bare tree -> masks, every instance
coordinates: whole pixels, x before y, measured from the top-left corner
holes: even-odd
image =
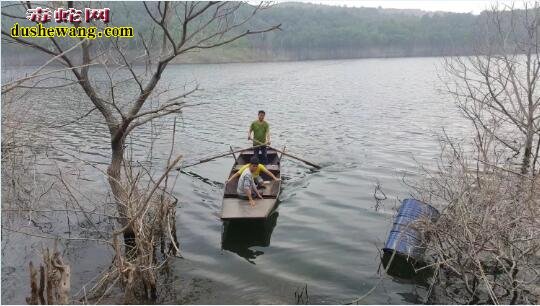
[[[441,77],[463,114],[472,123],[474,134],[472,143],[462,144],[446,135],[441,140],[442,150],[437,171],[426,170],[424,179],[414,186],[416,197],[441,209],[441,216],[437,223],[420,223],[415,225],[425,233],[429,265],[424,269],[433,268],[435,272],[426,301],[438,303],[479,304],[535,304],[540,300],[540,232],[540,181],[539,177],[540,113],[540,96],[537,87],[540,70],[538,25],[540,9],[537,2],[532,7],[527,5],[523,10],[516,10],[511,7],[496,7],[482,14],[475,56],[445,58],[446,74]]]
[[[73,47],[67,42],[51,37],[48,45],[41,42],[12,36],[4,28],[2,32],[3,38],[7,41],[33,48],[51,57],[71,71],[75,79],[96,110],[102,115],[110,133],[111,159],[107,172],[110,186],[116,200],[120,217],[119,221],[125,228],[126,233],[132,232],[126,211],[126,205],[135,194],[126,194],[126,180],[121,171],[124,161],[126,137],[135,129],[157,118],[181,112],[187,105],[184,99],[196,90],[198,86],[160,102],[154,108],[148,102],[151,97],[158,97],[164,93],[156,90],[167,65],[177,57],[190,52],[214,48],[227,44],[249,35],[253,35],[278,29],[279,25],[253,30],[249,29],[248,22],[257,12],[268,7],[265,3],[248,7],[249,13],[242,9],[247,5],[239,2],[153,2],[143,4],[148,17],[147,21],[153,25],[151,33],[139,34],[138,41],[142,51],[136,52],[126,49],[118,39],[111,43],[99,44],[89,40],[82,40],[79,44],[80,53],[76,55],[66,52]],[[90,65],[105,69],[109,85],[104,88],[100,87],[96,78],[90,71]],[[129,82],[139,92],[131,99],[122,101],[118,88]],[[24,2],[20,5],[29,10],[33,7],[32,2]],[[145,65],[144,69],[137,69],[136,65],[142,61]],[[2,11],[5,18],[13,18],[13,16]],[[59,3],[51,3],[52,8],[59,6]],[[68,7],[73,7],[72,3],[68,2]],[[22,83],[17,80],[16,85]]]
[[[522,174],[530,173],[534,175],[539,171],[540,123],[540,94],[536,86],[540,75],[539,38],[539,12],[538,1],[531,7],[526,5],[524,10],[515,10],[511,7],[496,7],[480,16],[484,23],[479,25],[480,29],[474,56],[447,58],[445,63],[448,91],[453,95],[464,114],[473,124],[477,132],[476,143],[479,149],[479,159],[491,164],[493,156],[493,146],[503,147],[507,152],[497,151],[499,158],[514,159],[519,158],[518,164]]]
[[[175,214],[176,200],[167,181],[171,170],[180,160],[181,156],[174,157],[174,133],[169,157],[164,171],[155,176],[150,170],[126,156],[131,148],[126,140],[138,128],[165,116],[178,114],[186,107],[196,105],[188,101],[188,96],[198,90],[198,85],[178,86],[163,85],[162,77],[168,65],[184,55],[226,45],[244,37],[279,29],[279,25],[251,29],[250,21],[255,14],[269,7],[268,2],[253,6],[239,2],[149,2],[140,4],[147,20],[136,20],[139,24],[151,25],[129,42],[120,39],[102,40],[51,38],[47,40],[12,37],[6,29],[2,29],[2,41],[33,49],[49,58],[43,65],[28,75],[20,77],[2,85],[2,97],[19,94],[20,90],[35,90],[41,87],[40,83],[53,78],[63,82],[46,86],[50,89],[78,85],[87,98],[88,110],[65,124],[72,124],[94,113],[99,113],[109,132],[111,149],[110,162],[105,173],[116,203],[117,214],[102,216],[116,218],[121,226],[114,231],[105,235],[98,228],[95,232],[104,237],[98,239],[73,237],[65,239],[80,240],[87,239],[109,244],[115,251],[113,263],[101,276],[88,292],[98,304],[115,284],[122,284],[125,293],[124,302],[134,302],[135,298],[156,298],[158,285],[156,270],[166,264],[166,260],[159,260],[158,249],[165,258],[172,256],[180,256],[176,232]],[[20,13],[36,6],[32,1],[6,5],[1,11],[5,21],[23,19],[10,11],[18,7]],[[76,191],[59,172],[57,184],[64,189],[63,194],[71,201],[78,204]],[[81,207],[72,209],[66,207],[66,213],[87,215],[97,213]],[[66,6],[58,1],[39,5],[53,9]],[[23,233],[50,239],[61,239],[50,235]],[[16,210],[36,212],[35,206]],[[59,209],[47,209],[39,213],[55,213]],[[49,65],[61,65],[61,68],[50,69]],[[93,23],[102,30],[104,24]],[[80,292],[71,298],[82,298]],[[34,270],[32,276],[34,285],[36,274]],[[73,7],[73,2],[68,2],[67,7]],[[126,246],[126,252],[121,251],[121,246]],[[124,235],[124,244],[118,238]],[[2,228],[13,232],[18,229]],[[84,302],[88,297],[84,289]]]
[[[538,289],[540,285],[540,233],[537,229],[540,224],[540,181],[537,177],[533,179],[511,169],[512,164],[475,168],[476,162],[469,149],[465,150],[453,140],[444,138],[440,165],[436,171],[427,171],[425,180],[415,186],[415,197],[440,208],[441,216],[437,223],[421,222],[413,225],[424,232],[428,263],[423,269],[433,269],[435,273],[426,300],[432,303],[483,304],[531,304],[538,303],[540,296]]]

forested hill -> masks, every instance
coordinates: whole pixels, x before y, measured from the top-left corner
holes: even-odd
[[[469,53],[475,37],[473,32],[480,16],[469,14],[423,12],[419,10],[407,10],[372,8],[357,8],[298,3],[280,3],[257,14],[250,23],[251,28],[282,24],[282,30],[244,38],[232,44],[215,49],[179,57],[179,61],[188,62],[226,62],[249,61],[295,60],[374,57],[432,56]],[[136,32],[151,33],[150,22],[144,22],[148,17],[141,2],[101,2],[111,7],[113,22],[117,25],[134,25]],[[16,53],[18,59],[28,58],[22,55],[32,50],[20,50],[15,53],[9,44],[3,44],[2,54],[5,59]],[[14,23],[5,18],[1,25],[5,27]],[[129,11],[129,15],[119,13]],[[134,44],[133,49],[139,48]]]
[[[289,57],[293,59],[341,58],[408,56],[427,56],[468,53],[473,43],[475,24],[479,17],[471,14],[443,13],[430,13],[417,10],[404,10],[372,8],[353,8],[293,3],[279,4],[257,17],[269,24],[281,23],[283,31],[250,38],[250,47],[263,52],[267,52],[269,57]]]

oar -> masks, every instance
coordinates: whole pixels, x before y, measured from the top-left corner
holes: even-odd
[[[269,146],[269,148],[274,150],[286,156],[288,156],[292,158],[296,159],[309,165],[317,169],[321,169],[321,166],[318,165],[310,162],[308,161],[293,155],[280,150]]]
[[[222,154],[199,160],[199,161],[188,165],[177,167],[176,170],[179,170],[194,166],[200,164],[211,161],[215,159],[237,153],[254,149],[262,146],[263,145],[259,145],[257,146],[251,147],[234,151],[229,152]]]
[[[274,150],[282,154],[283,155],[288,156],[292,158],[296,159],[305,163],[317,169],[321,169],[321,166],[318,165],[293,155],[280,150],[273,147],[268,146],[269,148]],[[261,146],[266,145],[259,141],[254,139],[255,142],[261,144],[257,147]]]
[[[195,178],[209,185],[214,186],[223,186],[223,182],[218,182],[202,176],[194,172],[188,171],[184,171],[183,168],[180,172],[187,175]]]

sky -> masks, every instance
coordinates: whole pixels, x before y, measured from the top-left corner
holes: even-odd
[[[478,14],[482,11],[497,3],[505,5],[510,5],[515,2],[515,8],[523,7],[523,1],[510,1],[502,0],[498,1],[478,0],[456,0],[452,1],[446,0],[388,0],[384,1],[362,0],[339,0],[335,1],[321,0],[292,0],[296,2],[305,2],[329,5],[337,5],[341,6],[345,5],[349,7],[378,7],[387,8],[410,9],[420,9],[426,11],[441,11]],[[287,1],[277,1],[280,2],[289,2]]]

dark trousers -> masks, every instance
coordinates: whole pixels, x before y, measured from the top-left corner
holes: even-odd
[[[247,195],[243,194],[240,194],[239,192],[238,197],[241,199],[245,200],[249,200],[249,197]],[[257,195],[255,191],[253,190],[251,190],[251,193],[252,199],[257,199]]]
[[[268,163],[267,156],[267,146],[262,146],[255,148],[254,154],[257,155],[259,162],[260,163],[265,165]]]

